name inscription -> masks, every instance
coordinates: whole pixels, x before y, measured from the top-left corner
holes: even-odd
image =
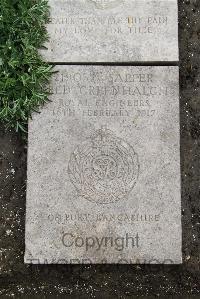
[[[87,77],[87,86],[81,72],[68,72],[59,72],[54,75],[54,84],[50,86],[50,92],[55,95],[59,96],[56,107],[54,106],[52,113],[58,116],[75,117],[80,114],[84,117],[128,117],[132,118],[132,121],[139,118],[153,118],[156,114],[156,107],[154,107],[153,100],[160,96],[167,96],[173,94],[173,90],[167,86],[157,84],[155,76],[151,73],[129,73],[121,74],[116,72],[106,75],[95,71],[83,75]],[[76,99],[74,101],[74,94],[76,95]]]

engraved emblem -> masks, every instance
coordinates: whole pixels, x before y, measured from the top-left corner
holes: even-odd
[[[101,204],[112,203],[126,198],[136,183],[139,172],[139,167],[138,156],[132,147],[132,146],[120,138],[116,137],[114,133],[108,129],[102,128],[102,129],[95,131],[93,135],[84,142],[77,146],[77,147],[71,155],[68,167],[68,172],[70,179],[77,191],[79,196],[94,202]]]
[[[125,1],[123,0],[87,0],[90,2],[94,4],[96,8],[101,9],[113,8],[118,6],[119,5]]]

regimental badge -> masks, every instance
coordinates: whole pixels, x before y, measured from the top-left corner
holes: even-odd
[[[88,1],[93,3],[94,5],[95,3],[95,7],[99,9],[104,9],[116,7],[124,2],[124,0],[88,0]]]
[[[126,199],[128,195],[135,185],[139,174],[139,163],[138,156],[131,145],[122,139],[115,136],[113,132],[107,129],[103,128],[102,129],[95,131],[93,135],[84,142],[77,146],[71,155],[68,167],[69,178],[77,190],[79,196],[96,203],[103,204],[115,202],[121,200]]]

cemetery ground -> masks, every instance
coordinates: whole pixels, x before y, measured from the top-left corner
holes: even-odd
[[[179,19],[180,23],[179,30],[180,54],[180,97],[181,149],[182,199],[183,250],[183,265],[166,266],[162,265],[75,265],[25,265],[23,261],[24,251],[25,216],[27,144],[14,131],[6,131],[1,125],[0,132],[0,229],[0,294],[3,298],[7,297],[26,298],[30,297],[39,298],[59,297],[72,298],[131,298],[140,297],[151,298],[158,297],[163,298],[173,296],[173,298],[198,298],[200,291],[200,271],[199,248],[200,244],[199,235],[200,222],[199,218],[199,187],[200,165],[199,159],[200,151],[200,106],[199,102],[200,94],[199,80],[200,76],[200,18],[200,4],[198,0],[179,0]]]

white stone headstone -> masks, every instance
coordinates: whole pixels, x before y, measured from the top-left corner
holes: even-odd
[[[148,263],[181,263],[181,216],[179,118],[179,96],[178,67],[90,66],[56,66],[57,71],[52,80],[52,100],[40,114],[35,114],[29,124],[28,171],[26,225],[26,244],[25,263],[31,263]],[[87,4],[94,8],[88,0]]]
[[[49,0],[51,11],[51,15],[47,26],[50,38],[50,42],[46,44],[47,49],[41,51],[46,60],[52,62],[115,62],[156,61],[178,61],[178,15],[177,0],[58,0]]]

